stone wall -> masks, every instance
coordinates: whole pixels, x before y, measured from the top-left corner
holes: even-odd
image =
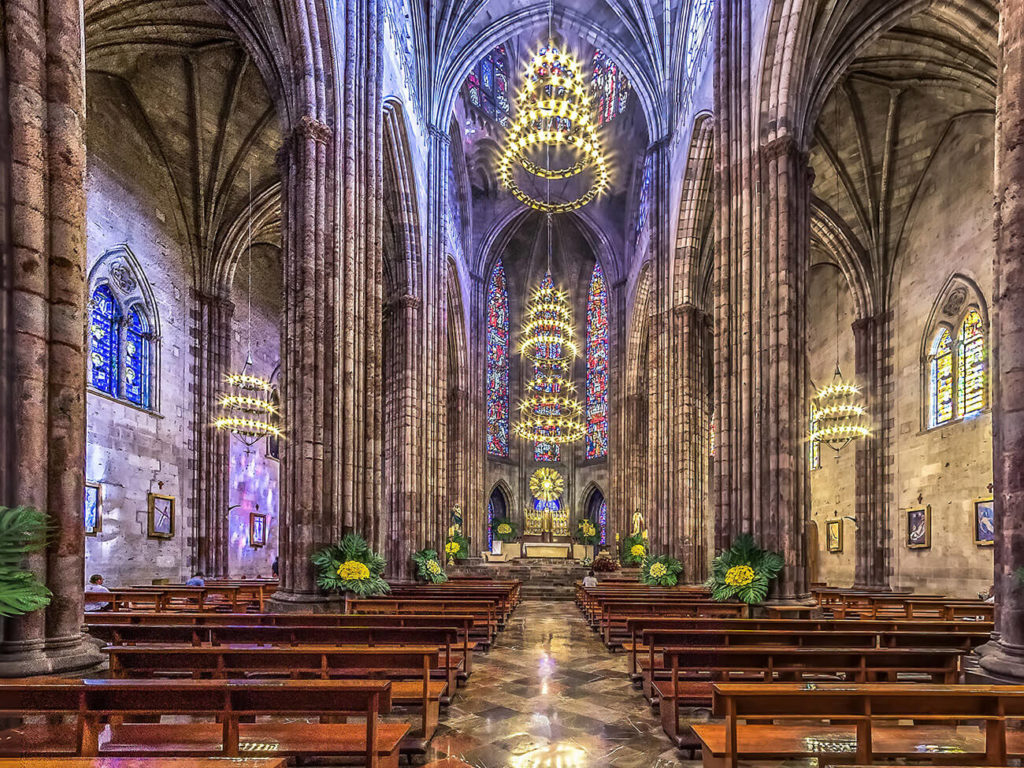
[[[159,310],[160,368],[151,413],[91,391],[87,398],[87,448],[86,481],[102,485],[102,531],[86,540],[86,573],[103,573],[109,585],[145,583],[154,578],[178,579],[188,574],[194,522],[185,500],[190,497],[190,423],[192,409],[188,298],[191,279],[189,262],[165,172],[132,124],[117,118],[117,110],[104,100],[102,88],[90,93],[88,133],[87,224],[89,268],[108,250],[126,243],[137,258]],[[148,496],[152,492],[176,498],[175,535],[169,540],[147,538]]]

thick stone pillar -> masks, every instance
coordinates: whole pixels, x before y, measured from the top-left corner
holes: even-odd
[[[205,574],[220,577],[229,575],[228,548],[229,530],[230,434],[212,427],[219,412],[219,401],[231,363],[231,323],[234,307],[226,297],[197,292],[195,296],[195,360],[194,383],[195,417],[193,441],[195,450],[194,469],[194,507],[198,522],[198,539],[194,546],[197,568]]]
[[[6,380],[2,441],[5,459],[0,467],[0,505],[31,505],[49,514],[53,534],[46,551],[26,557],[26,566],[54,593],[49,608],[4,621],[0,643],[0,676],[8,677],[82,669],[102,660],[94,645],[83,641],[84,537],[83,520],[85,451],[86,291],[83,20],[80,3],[58,0],[36,3],[3,0],[6,70],[5,96],[0,108],[9,123],[10,188],[4,218],[9,224],[10,248],[4,250],[4,373]]]
[[[892,398],[887,396],[886,383],[891,365],[886,353],[889,345],[887,314],[857,319],[853,324],[856,381],[861,386],[865,404],[872,419],[870,436],[855,441],[856,461],[855,493],[856,532],[855,589],[886,591],[890,589],[891,565],[891,539],[889,523],[889,464],[887,451],[889,423],[888,406]]]
[[[988,674],[1017,683],[1024,682],[1024,527],[1024,195],[1021,188],[1024,183],[1024,6],[1014,0],[1004,0],[1001,5],[1000,28],[1000,66],[997,93],[996,137],[996,186],[997,208],[994,307],[992,329],[993,462],[995,514],[994,576],[996,611],[996,639],[990,652],[979,661]]]

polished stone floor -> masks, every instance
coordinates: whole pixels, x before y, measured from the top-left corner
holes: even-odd
[[[676,766],[697,766],[698,762],[681,761],[642,695],[629,684],[625,654],[610,654],[586,624],[572,602],[526,601],[520,605],[488,655],[477,656],[468,686],[460,689],[431,745],[427,761],[450,756],[477,768],[669,768]]]

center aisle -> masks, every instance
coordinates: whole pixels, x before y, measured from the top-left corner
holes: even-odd
[[[643,697],[631,687],[626,673],[627,655],[609,653],[586,624],[572,602],[524,601],[517,609],[489,654],[477,656],[468,686],[461,688],[434,738],[427,761],[452,756],[479,768],[634,768],[668,768],[699,763],[682,763]]]

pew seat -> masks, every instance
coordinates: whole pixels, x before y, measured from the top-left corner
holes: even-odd
[[[98,757],[92,758],[70,757],[22,758],[0,758],[0,768],[287,768],[287,761],[282,758],[177,758],[155,757]]]

